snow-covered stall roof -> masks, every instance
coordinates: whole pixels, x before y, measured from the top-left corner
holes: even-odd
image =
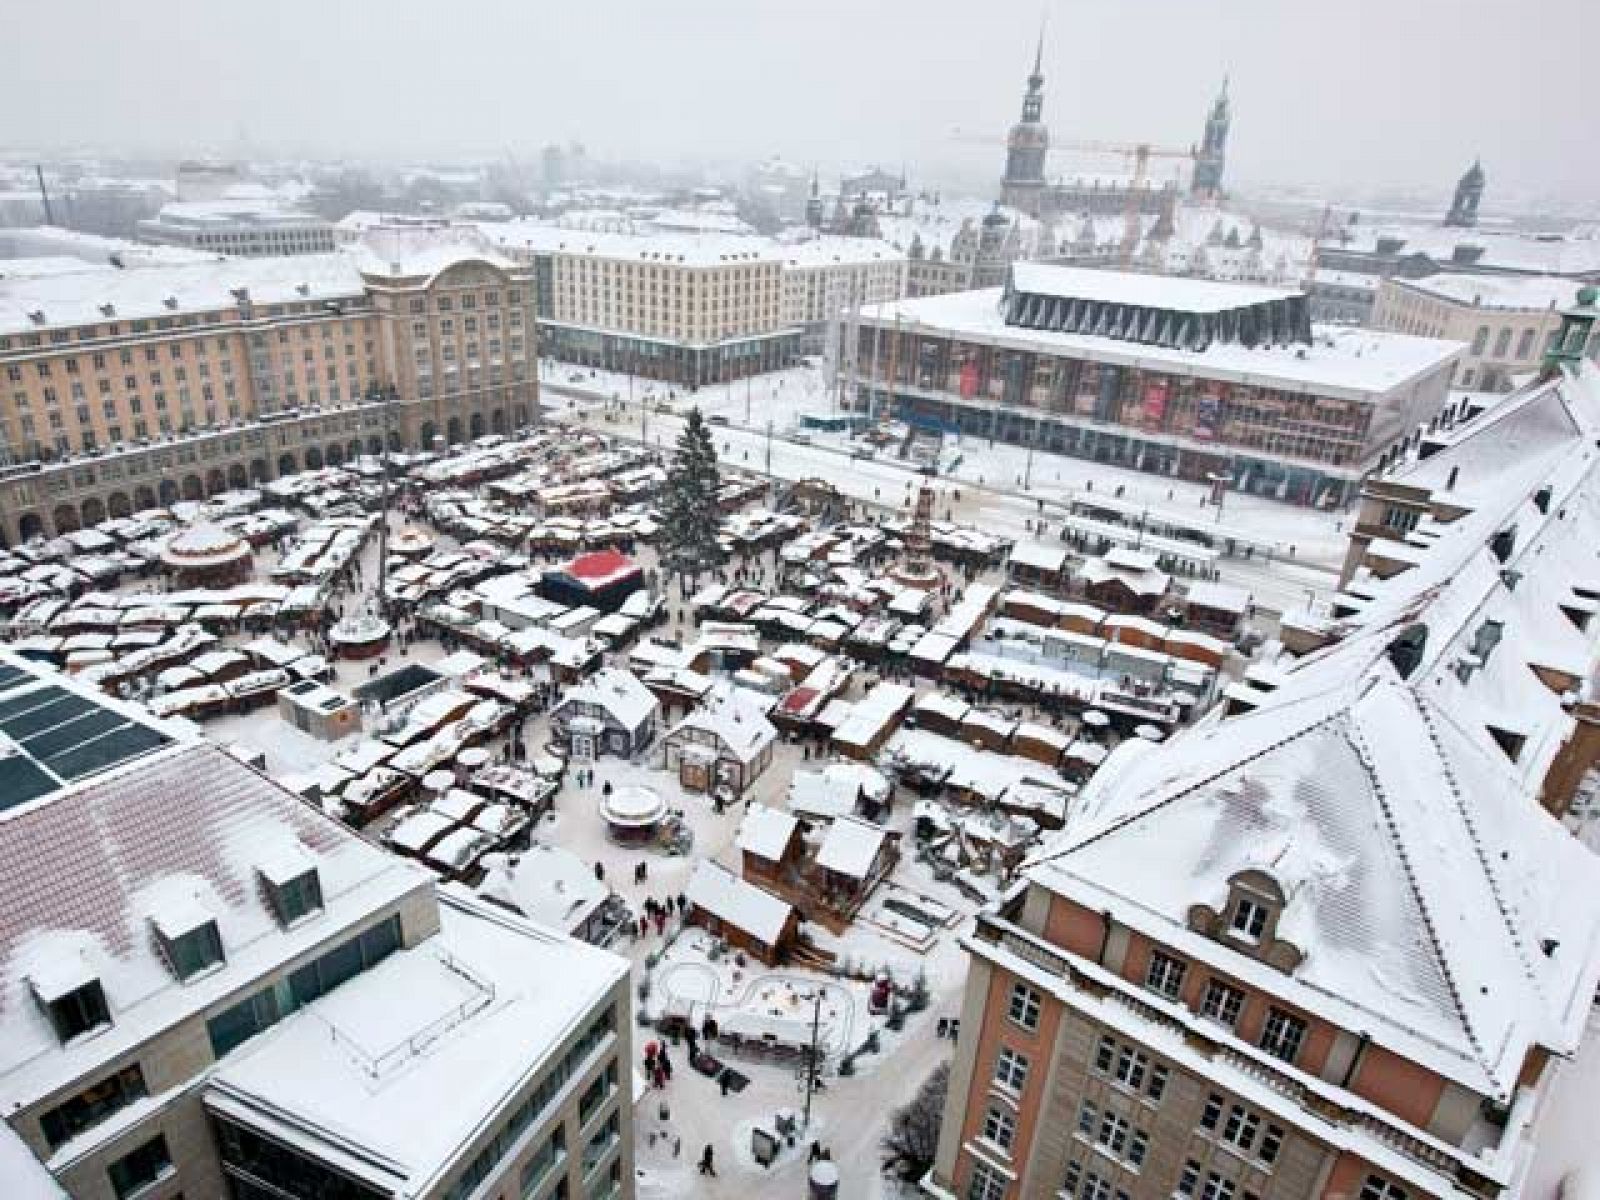
[[[609,713],[622,727],[632,731],[638,730],[652,718],[659,706],[656,696],[631,672],[623,668],[605,667],[567,691],[562,704],[583,703],[597,706]]]
[[[794,912],[793,907],[787,902],[757,886],[743,880],[721,865],[704,859],[696,867],[688,882],[685,892],[688,902],[726,923],[747,933],[765,946],[777,946]]]
[[[857,880],[865,879],[880,854],[888,833],[882,826],[853,816],[845,815],[833,820],[818,850],[816,860],[818,867]]]
[[[568,849],[534,841],[527,849],[515,854],[488,854],[480,862],[487,874],[476,890],[486,898],[505,904],[537,923],[571,935],[603,905],[610,893],[604,882],[596,879],[592,867]]]
[[[799,827],[798,820],[792,815],[765,805],[751,803],[738,829],[737,844],[739,849],[771,862],[779,862]]]
[[[777,732],[754,696],[746,690],[719,683],[705,695],[701,705],[685,717],[673,730],[673,734],[686,730],[699,730],[711,733],[731,753],[740,761],[746,763],[754,761],[777,737]]]

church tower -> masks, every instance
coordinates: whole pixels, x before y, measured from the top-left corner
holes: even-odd
[[[1221,197],[1226,155],[1226,144],[1231,120],[1228,93],[1228,82],[1226,78],[1206,120],[1202,141],[1197,154],[1191,185],[1191,196],[1203,203],[1216,203]]]
[[[1470,228],[1476,226],[1478,208],[1486,182],[1481,163],[1477,159],[1457,183],[1451,207],[1443,222],[1445,226]]]
[[[818,230],[822,229],[824,215],[823,204],[819,190],[819,179],[814,169],[810,187],[810,191],[805,208],[805,220],[807,225],[813,229]]]
[[[1043,92],[1042,56],[1043,32],[1041,28],[1033,71],[1028,77],[1020,121],[1012,127],[1008,135],[1006,163],[999,202],[1038,217],[1045,184],[1044,168],[1048,144],[1048,132],[1042,120]]]

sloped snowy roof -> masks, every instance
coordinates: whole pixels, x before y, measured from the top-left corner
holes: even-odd
[[[845,814],[832,822],[817,853],[816,862],[820,868],[856,879],[865,879],[889,834],[881,825]]]
[[[568,849],[534,841],[526,850],[513,855],[489,854],[481,860],[487,874],[476,890],[485,897],[508,904],[537,923],[570,935],[603,904],[610,893],[606,885],[595,878],[592,866]]]
[[[798,828],[798,820],[790,814],[761,804],[751,804],[739,826],[737,838],[737,848],[772,862],[779,861]]]
[[[608,667],[601,669],[567,692],[562,705],[578,702],[596,705],[606,710],[627,730],[636,731],[651,718],[659,706],[656,697],[632,672],[622,668]]]
[[[673,733],[688,729],[703,730],[711,733],[741,762],[751,762],[776,739],[777,732],[756,698],[747,691],[719,682],[704,697],[700,705],[675,726]]]
[[[1569,1048],[1581,1028],[1600,968],[1600,885],[1587,852],[1523,792],[1513,771],[1456,730],[1448,716],[1411,691],[1384,658],[1353,680],[1336,671],[1327,689],[1186,732],[1159,749],[1116,751],[1083,792],[1065,829],[1030,868],[1030,879],[1097,908],[1110,907],[1131,926],[1197,957],[1226,962],[1226,969],[1480,1092],[1507,1099],[1533,1043]],[[1225,907],[1230,877],[1248,868],[1268,873],[1289,898],[1278,931],[1306,956],[1288,979],[1188,929],[1189,906]]]
[[[767,946],[776,946],[794,911],[789,903],[753,884],[746,882],[721,865],[709,860],[703,860],[697,864],[684,891],[688,901],[726,923],[748,933]]]

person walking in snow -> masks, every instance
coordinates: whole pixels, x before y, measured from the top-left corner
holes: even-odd
[[[699,1174],[716,1177],[717,1173],[714,1166],[714,1150],[712,1145],[708,1143],[704,1148],[699,1163]]]

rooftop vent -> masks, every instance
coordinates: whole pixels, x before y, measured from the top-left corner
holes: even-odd
[[[40,309],[31,311],[28,314],[29,319],[36,325],[44,325],[46,322],[46,316],[44,310]]]
[[[1533,498],[1533,502],[1541,514],[1548,514],[1553,492],[1551,485],[1545,484],[1536,491]]]
[[[176,297],[168,295],[163,302],[165,307],[170,310],[175,310],[179,307],[179,303]]]
[[[1453,491],[1458,480],[1460,468],[1458,464],[1451,467],[1444,490]]]
[[[1516,529],[1514,527],[1496,532],[1489,543],[1490,550],[1498,562],[1504,563],[1508,561],[1514,552],[1516,540]]]
[[[1482,662],[1486,663],[1503,637],[1504,622],[1494,619],[1485,619],[1475,633],[1472,645],[1473,652]]]
[[[102,316],[109,318],[116,316],[116,310],[114,304],[107,303],[100,306],[99,310]]]

